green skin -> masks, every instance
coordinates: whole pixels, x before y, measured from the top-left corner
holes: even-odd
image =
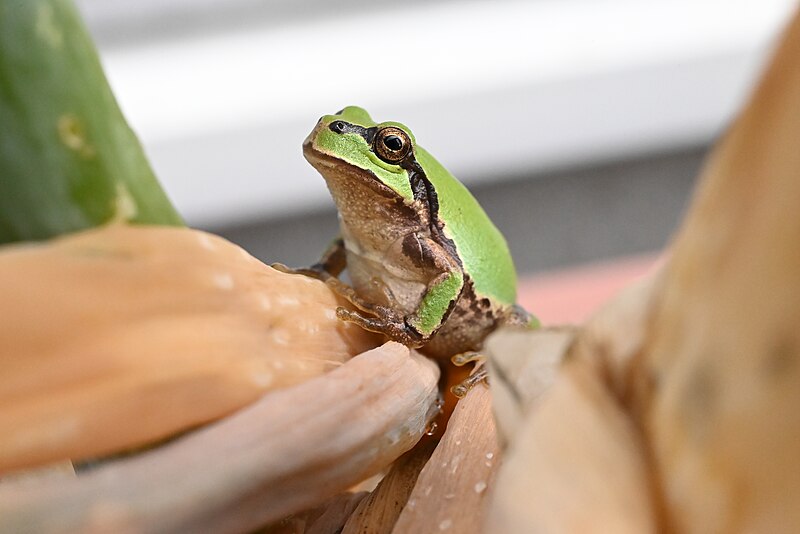
[[[321,277],[360,311],[336,310],[339,317],[412,347],[424,347],[425,353],[442,358],[465,352],[479,350],[485,337],[500,324],[530,325],[530,316],[516,304],[516,273],[506,241],[468,190],[417,143],[407,126],[394,122],[375,123],[363,108],[348,107],[336,114],[323,116],[303,144],[305,158],[324,176],[339,212],[341,235],[317,264],[305,272]],[[340,282],[337,277],[347,267],[353,287]]]

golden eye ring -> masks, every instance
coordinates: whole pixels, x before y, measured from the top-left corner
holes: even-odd
[[[373,150],[380,159],[391,164],[396,164],[404,160],[411,151],[412,147],[411,140],[407,133],[400,128],[390,126],[380,129],[376,134],[373,143]]]

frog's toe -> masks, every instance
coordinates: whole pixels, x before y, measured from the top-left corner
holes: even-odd
[[[358,312],[342,307],[338,307],[336,310],[336,316],[340,320],[356,324],[366,330],[374,332],[383,333],[389,335],[386,330],[390,329],[383,319],[375,317],[367,317]]]
[[[451,358],[451,362],[455,365],[459,367],[463,366],[471,362],[479,361],[483,361],[485,357],[481,352],[473,351],[468,351],[453,355]]]
[[[282,273],[294,275],[301,275],[324,281],[328,275],[314,266],[306,268],[293,268],[289,267],[284,264],[275,262],[271,264],[270,267]]]
[[[465,397],[469,391],[481,382],[488,384],[488,372],[486,367],[481,367],[462,382],[450,388],[450,390],[456,397],[461,398]]]
[[[284,273],[289,274],[294,274],[294,269],[291,268],[282,263],[277,262],[269,264],[271,268]]]
[[[369,331],[383,334],[392,340],[403,344],[412,348],[418,348],[422,346],[426,340],[420,337],[413,329],[409,328],[402,317],[396,315],[385,308],[378,306],[375,311],[387,313],[381,313],[376,317],[367,317],[358,312],[342,307],[337,308],[336,313],[337,317],[341,320],[356,324],[362,328]]]

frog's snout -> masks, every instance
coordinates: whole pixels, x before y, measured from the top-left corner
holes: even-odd
[[[314,139],[316,138],[319,131],[322,127],[324,117],[321,117],[318,121],[313,129],[303,141],[303,147],[304,151],[308,149],[312,146]]]

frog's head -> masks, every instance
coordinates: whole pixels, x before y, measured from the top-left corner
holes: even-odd
[[[335,114],[323,116],[303,143],[304,157],[323,175],[338,204],[340,193],[352,189],[355,181],[384,196],[400,196],[404,201],[412,202],[413,198],[408,171],[414,163],[415,139],[407,126],[394,122],[376,123],[365,110],[359,107],[349,106]]]

